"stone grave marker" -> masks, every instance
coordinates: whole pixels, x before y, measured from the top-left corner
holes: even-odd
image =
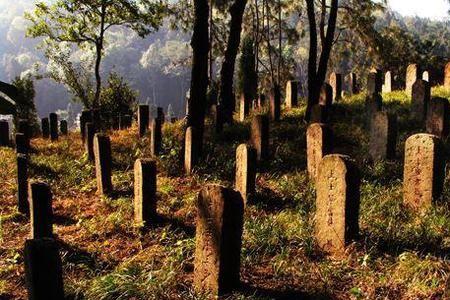
[[[157,214],[156,210],[157,204],[156,190],[157,190],[157,176],[156,161],[145,159],[137,159],[134,165],[134,218],[137,223],[146,225],[155,220]]]
[[[435,200],[439,198],[442,192],[445,176],[445,156],[442,142],[437,136],[428,134],[416,134],[409,137],[405,144],[404,178],[403,185],[403,201],[406,206],[417,211],[423,210],[429,208]]]
[[[202,293],[207,293],[214,297],[223,295],[229,293],[238,287],[240,283],[240,256],[242,240],[243,224],[244,204],[240,193],[231,189],[216,185],[209,185],[200,191],[197,201],[196,244],[194,259],[194,269],[193,284],[196,291]]]
[[[316,204],[315,229],[316,239],[320,248],[326,253],[336,257],[339,257],[345,254],[345,248],[357,237],[359,230],[358,219],[359,213],[360,191],[360,185],[359,172],[351,159],[347,156],[336,154],[332,154],[324,157],[319,166],[318,173],[318,177],[316,181]]]
[[[236,190],[240,192],[245,205],[247,202],[255,193],[256,170],[257,156],[256,150],[250,146],[246,144],[242,144],[237,147],[236,153],[236,165],[235,186]]]
[[[30,216],[31,230],[31,239],[50,238],[53,236],[53,228],[52,230],[53,222],[52,195],[50,188],[46,183],[40,182],[29,182],[28,196]]]
[[[110,139],[107,135],[103,134],[96,133],[94,137],[94,147],[95,167],[96,171],[97,187],[99,195],[106,195],[112,192],[113,188],[111,178],[112,159]]]
[[[321,161],[324,156],[331,153],[332,149],[332,142],[333,136],[331,128],[325,124],[319,123],[313,123],[308,126],[306,135],[307,143],[307,168],[308,174],[311,179],[316,180],[318,173],[318,168]]]

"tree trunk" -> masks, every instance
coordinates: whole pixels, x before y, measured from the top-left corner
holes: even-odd
[[[326,77],[328,63],[334,40],[338,9],[338,0],[332,0],[331,3],[327,29],[325,38],[322,42],[322,47],[318,68],[317,65],[317,32],[315,16],[314,0],[306,0],[307,4],[308,17],[310,29],[310,44],[308,68],[308,102],[305,119],[309,122],[311,110],[313,105],[317,104],[320,94],[320,90],[325,81],[325,75]],[[322,11],[322,19],[325,12]],[[327,7],[322,6],[322,10],[326,8]],[[323,22],[321,19],[321,26],[323,26]],[[321,32],[323,32],[324,28],[321,28]]]
[[[100,35],[97,41],[96,42],[96,55],[95,70],[96,86],[95,97],[92,106],[95,110],[97,107],[98,109],[101,92],[101,84],[102,86],[100,71],[100,66],[101,66],[104,37],[105,29],[106,7],[104,3],[101,8],[101,18],[100,31]]]
[[[209,43],[209,28],[208,24],[209,16],[209,7],[208,0],[194,0],[194,12],[195,16],[194,23],[193,34],[191,42],[191,46],[193,50],[193,57],[191,78],[190,95],[188,104],[187,127],[193,126],[197,130],[198,138],[195,142],[199,143],[197,149],[202,149],[205,111],[208,81],[208,65]]]
[[[233,96],[233,80],[236,57],[239,49],[242,26],[243,16],[247,2],[247,0],[235,0],[235,1],[230,8],[231,21],[230,19],[230,31],[223,64],[221,70],[221,76],[219,102],[221,109],[222,121],[226,123],[232,123],[233,113],[235,104],[235,100]]]

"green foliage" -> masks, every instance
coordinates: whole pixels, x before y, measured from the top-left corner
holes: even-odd
[[[116,73],[112,72],[109,76],[108,80],[108,84],[102,91],[100,102],[100,110],[103,112],[108,112],[114,115],[120,115],[132,114],[133,111],[135,111],[137,104],[137,92],[133,90],[127,82],[120,76]]]
[[[164,2],[133,0],[99,1],[80,0],[58,0],[50,4],[43,2],[37,2],[34,12],[25,14],[25,18],[32,23],[27,30],[27,36],[35,38],[44,37],[47,41],[44,45],[46,54],[48,58],[54,57],[55,50],[59,48],[59,43],[67,43],[72,44],[84,50],[93,50],[96,62],[89,66],[95,70],[89,75],[78,76],[80,69],[75,69],[73,64],[69,62],[69,57],[59,57],[53,61],[61,68],[63,74],[53,75],[57,81],[66,84],[74,95],[86,106],[90,105],[97,108],[102,86],[100,67],[103,56],[103,52],[106,41],[105,36],[106,32],[115,26],[123,26],[131,29],[141,37],[145,37],[154,29],[158,29],[161,24],[165,9]],[[83,85],[95,76],[96,81],[95,94],[91,97],[92,91],[91,84]]]
[[[25,78],[16,77],[12,83],[18,90],[18,98],[14,100],[16,100],[16,113],[14,116],[14,122],[17,126],[19,119],[24,119],[28,120],[31,129],[34,135],[40,132],[40,126],[39,124],[34,101],[35,93],[34,83],[31,77],[23,77]]]

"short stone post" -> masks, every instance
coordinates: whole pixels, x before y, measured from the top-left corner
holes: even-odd
[[[411,106],[412,104],[411,111],[413,118],[422,122],[426,119],[427,111],[431,96],[431,88],[429,83],[419,78],[412,86],[412,101]]]
[[[51,238],[53,235],[53,231],[52,227],[53,223],[52,195],[50,188],[46,183],[40,182],[29,182],[28,198],[30,209],[31,234],[31,238],[35,239],[44,238]]]
[[[391,159],[395,158],[396,145],[397,135],[397,116],[394,114],[390,114],[385,111],[379,111],[374,113],[372,120],[370,135],[369,152],[371,158],[375,161],[386,159]]]
[[[207,185],[199,194],[197,201],[196,242],[196,247],[194,257],[194,275],[193,281],[194,289],[200,293],[206,293],[213,297],[220,296],[229,293],[240,285],[240,256],[242,240],[243,224],[244,204],[240,193],[231,189],[216,185]]]
[[[185,134],[185,145],[184,166],[186,174],[186,175],[190,176],[192,173],[195,166],[197,165],[199,157],[199,147],[198,134],[197,130],[193,127],[188,127]]]
[[[426,129],[428,133],[438,136],[442,139],[446,139],[449,133],[449,101],[445,98],[441,98],[437,97],[430,100],[428,107],[426,122]]]
[[[138,110],[138,123],[139,137],[144,137],[146,133],[149,126],[149,106],[147,105],[139,105]]]
[[[62,264],[57,244],[54,239],[46,238],[41,239],[34,239],[26,240],[24,250],[25,278],[28,294],[28,299],[34,300],[47,299],[64,299],[64,292],[62,270]]]
[[[342,92],[342,75],[334,72],[333,71],[330,75],[329,82],[332,88],[333,94],[332,98],[333,102],[337,102],[340,98],[341,100]]]
[[[333,102],[333,91],[332,87],[328,83],[324,83],[321,88],[318,104],[326,107],[327,108],[331,107]]]
[[[9,146],[10,142],[9,125],[8,121],[4,120],[0,120],[0,146]]]
[[[29,215],[30,211],[29,210],[30,206],[28,200],[28,159],[27,155],[18,153],[17,156],[17,195],[18,211],[23,214]]]
[[[96,133],[94,137],[94,151],[96,174],[97,184],[97,188],[99,195],[106,195],[112,192],[113,188],[111,178],[111,169],[112,161],[110,140],[107,135],[103,134]]]
[[[61,120],[60,123],[60,131],[62,135],[66,136],[68,133],[68,125],[67,120]]]
[[[352,242],[357,236],[359,231],[358,218],[359,214],[360,192],[360,183],[359,172],[351,159],[347,156],[336,154],[324,156],[319,166],[316,184],[316,206],[315,227],[316,239],[320,248],[325,252],[333,256],[338,257],[342,256],[345,252],[346,246]]]
[[[442,142],[437,136],[428,134],[416,134],[409,137],[405,144],[404,178],[403,185],[403,201],[406,206],[417,211],[427,209],[431,206],[433,202],[439,198],[442,193],[445,176],[445,156]]]
[[[94,161],[95,157],[94,156],[94,136],[96,132],[94,124],[90,122],[89,122],[85,124],[85,128],[86,132],[84,135],[85,135],[85,150],[88,155],[89,160]]]
[[[265,115],[255,115],[252,121],[251,128],[251,144],[257,153],[257,161],[264,161],[268,159],[270,155],[269,146],[269,118]]]
[[[243,92],[240,97],[240,104],[239,119],[241,122],[245,121],[245,119],[249,114],[250,109],[250,105],[246,100],[244,93]]]
[[[417,80],[421,79],[421,76],[422,74],[420,66],[416,64],[411,64],[407,67],[406,76],[406,86],[405,90],[408,92],[411,92],[413,85]]]
[[[299,81],[289,80],[286,84],[286,88],[285,103],[288,109],[299,106],[298,105],[298,87]]]
[[[157,205],[157,199],[156,195],[157,185],[157,175],[156,162],[152,160],[138,159],[134,165],[134,218],[136,223],[146,225],[153,221],[157,215],[156,209]]]
[[[50,136],[50,128],[49,119],[47,118],[42,118],[41,122],[41,126],[42,136],[44,139],[48,139]]]
[[[279,85],[275,85],[272,89],[270,95],[270,115],[271,121],[278,121],[280,120],[281,110],[281,98],[280,89]]]
[[[16,133],[15,137],[16,153],[27,154],[28,154],[30,146],[29,141],[25,134],[21,133]]]
[[[51,141],[57,141],[58,139],[58,117],[56,113],[51,113],[49,117],[50,123],[50,135]]]
[[[162,129],[161,122],[159,118],[157,118],[152,120],[151,125],[151,137],[150,144],[151,152],[152,156],[157,156],[160,154],[162,145]]]
[[[367,95],[378,94],[382,93],[382,71],[378,69],[372,69],[369,74],[368,76],[367,87]]]
[[[235,186],[236,190],[240,192],[245,205],[248,201],[255,193],[256,170],[257,156],[256,150],[250,146],[246,144],[242,144],[237,147],[236,153],[236,165]]]
[[[382,92],[384,93],[388,93],[392,92],[392,75],[391,71],[387,71],[385,74],[385,78],[384,83],[382,87]]]
[[[333,134],[331,128],[324,124],[318,123],[314,123],[308,126],[306,135],[307,143],[307,169],[309,177],[313,180],[317,179],[318,172],[318,168],[321,161],[324,156],[332,152],[332,146]]]

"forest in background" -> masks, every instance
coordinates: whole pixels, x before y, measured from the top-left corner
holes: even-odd
[[[344,74],[352,71],[359,75],[362,85],[370,67],[376,65],[394,72],[398,84],[402,84],[405,70],[408,63],[416,62],[420,63],[433,74],[431,79],[441,77],[440,71],[450,56],[450,32],[449,21],[435,21],[420,18],[404,17],[387,9],[383,11],[376,9],[361,10],[357,7],[353,7],[353,11],[341,11],[337,31],[335,43],[329,63],[329,72],[335,70]],[[189,44],[191,35],[189,9],[183,9],[183,5],[191,5],[181,1],[174,15],[178,18],[177,27],[173,28],[174,19],[169,17],[161,28],[143,39],[131,30],[124,28],[117,28],[108,33],[102,65],[103,80],[107,81],[107,75],[114,72],[124,78],[138,93],[139,103],[157,104],[167,110],[169,105],[175,114],[179,116],[184,115],[185,103],[185,96],[189,88],[190,77],[191,49]],[[43,76],[54,66],[37,47],[41,40],[24,37],[28,22],[23,17],[25,11],[33,10],[34,0],[21,0],[10,3],[0,2],[0,35],[4,42],[0,44],[0,80],[10,82],[16,77],[30,74]],[[308,49],[309,45],[308,26],[304,7],[291,1],[282,1],[283,20],[281,61],[284,79],[295,77],[303,83],[307,82]],[[35,81],[36,95],[35,101],[39,116],[43,116],[53,111],[70,109],[76,111],[81,110],[81,105],[70,101],[72,97],[64,86],[44,77]],[[227,3],[216,3],[213,13],[215,38],[213,46],[214,78],[218,78],[223,58],[228,24]],[[70,52],[70,57],[75,63],[90,59],[90,51],[73,49],[66,45],[65,50]],[[244,37],[246,28],[245,22],[251,24],[251,6],[244,17]],[[261,53],[261,73],[267,72],[263,63],[268,53]],[[302,84],[301,92],[306,95],[306,87]]]

